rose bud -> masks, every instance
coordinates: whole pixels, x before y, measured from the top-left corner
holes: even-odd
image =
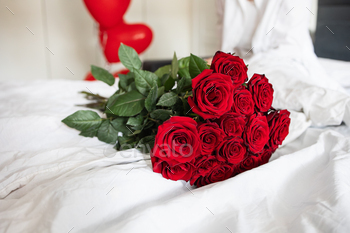
[[[249,151],[256,154],[261,152],[268,141],[269,139],[269,128],[266,117],[260,113],[257,113],[250,116],[247,123],[246,130],[243,135],[245,145],[248,147]]]
[[[233,93],[234,87],[229,76],[217,73],[213,73],[213,71],[206,69],[200,74],[192,80],[192,89],[193,97],[188,97],[188,102],[193,112],[197,114],[205,119],[214,119],[218,118],[230,110],[233,102]]]
[[[223,162],[227,162],[234,165],[239,163],[245,158],[246,152],[246,148],[244,144],[243,143],[243,139],[239,137],[231,137],[223,140],[218,147],[216,151],[216,156],[219,161]]]
[[[164,178],[176,181],[178,180],[182,180],[189,181],[192,176],[192,175],[195,170],[193,164],[189,163],[180,163],[176,165],[172,166],[170,166],[167,162],[160,159],[156,157],[152,156],[151,159],[153,166],[153,171],[157,173],[161,173]]]
[[[244,87],[242,86],[235,90],[233,97],[233,100],[232,111],[237,113],[240,114],[246,115],[250,115],[254,113],[254,104],[251,93]]]
[[[273,95],[274,91],[272,86],[273,85],[268,82],[268,80],[265,76],[265,75],[254,74],[252,78],[249,80],[248,85],[248,90],[251,92],[253,100],[258,111],[263,112],[267,112],[270,108],[272,104],[273,100]]]
[[[202,143],[202,155],[210,155],[220,143],[223,139],[225,135],[224,131],[215,123],[207,122],[209,123],[203,123],[198,125],[197,129]]]
[[[215,157],[216,156],[204,156],[198,160],[194,166],[198,168],[196,172],[191,179],[190,182],[191,185],[195,184],[198,188],[199,187],[212,183],[225,180],[232,176],[233,171],[233,167],[227,164],[219,162]]]
[[[264,148],[263,152],[262,153],[261,152],[259,156],[260,158],[260,164],[258,165],[262,165],[268,163],[270,158],[271,158],[272,154],[273,154],[274,150],[268,148]]]
[[[157,134],[155,138],[155,142],[154,147],[152,151],[152,156],[156,157],[167,162],[172,166],[182,163],[190,162],[200,155],[201,151],[201,141],[198,134],[197,129],[197,123],[191,117],[186,117],[174,116],[169,119],[159,126]]]
[[[239,173],[252,169],[259,166],[261,163],[261,157],[257,156],[249,155],[247,155],[245,159],[238,165],[237,164],[236,169],[238,169]]]
[[[220,117],[219,122],[220,127],[223,129],[227,136],[231,137],[232,136],[237,136],[241,137],[243,132],[245,128],[246,122],[246,117],[237,113],[231,112],[229,112]]]
[[[211,69],[215,71],[213,72],[225,74],[230,76],[233,84],[236,88],[237,87],[243,84],[248,79],[247,72],[248,69],[244,62],[240,57],[229,54],[219,51],[214,55],[211,65]]]
[[[279,111],[274,111],[270,112],[267,116],[267,119],[270,131],[268,145],[273,150],[277,149],[279,145],[282,145],[282,143],[286,137],[289,133],[289,127],[291,119],[290,118],[290,112],[287,110],[281,110]]]

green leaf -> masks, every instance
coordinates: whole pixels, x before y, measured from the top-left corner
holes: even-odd
[[[151,118],[158,120],[164,121],[170,118],[170,116],[174,113],[171,110],[159,109],[156,110],[150,113]]]
[[[154,127],[155,123],[154,121],[148,121],[144,126],[142,130],[145,130],[153,127],[156,128],[158,127]]]
[[[113,126],[116,131],[123,133],[123,135],[127,135],[131,133],[132,135],[132,133],[126,126],[128,119],[129,118],[123,117],[119,117],[110,122],[112,126]]]
[[[106,119],[108,120],[103,121],[98,131],[97,136],[99,140],[108,143],[116,143],[118,136],[118,131],[114,128],[110,122],[110,120]]]
[[[116,100],[113,105],[109,106],[110,107],[106,109],[106,113],[111,113],[118,116],[133,116],[141,112],[144,107],[144,103],[146,98],[141,94],[135,90],[130,91],[119,96]]]
[[[131,72],[129,72],[129,73],[125,75],[123,74],[118,74],[119,80],[119,88],[120,88],[126,91],[127,90],[129,85],[134,81],[134,74]]]
[[[149,112],[153,111],[156,107],[156,103],[158,96],[158,87],[156,84],[150,91],[145,101],[145,107]]]
[[[176,93],[181,93],[183,91],[187,89],[191,89],[192,85],[192,79],[190,77],[184,76],[186,77],[182,77],[178,83],[176,91],[178,92]]]
[[[116,149],[120,151],[121,150],[125,150],[129,149],[134,148],[136,143],[135,141],[135,137],[134,135],[130,136],[122,135],[124,136],[119,136],[117,140],[118,140],[118,143]]]
[[[126,92],[122,91],[121,93],[119,89],[118,91],[113,94],[108,100],[106,104],[106,107],[105,112],[111,113],[110,109],[112,105],[113,106],[114,105],[118,97],[124,94]]]
[[[170,76],[170,74],[164,74],[160,79],[161,85],[164,85],[166,81],[167,81]]]
[[[139,115],[135,117],[130,117],[127,122],[127,125],[136,126],[138,126],[142,124],[143,122],[143,116]]]
[[[182,58],[178,61],[179,65],[179,69],[186,69],[184,68],[188,69],[189,65],[190,58],[189,56],[187,57]]]
[[[91,72],[94,78],[101,81],[106,83],[107,84],[111,86],[115,83],[115,77],[106,70],[102,68],[92,65],[91,66]]]
[[[182,100],[179,97],[174,105],[172,105],[172,109],[175,113],[175,115],[179,116],[184,115],[184,108]]]
[[[190,113],[192,109],[188,103],[187,97],[186,99],[184,98],[183,98],[181,99],[183,103],[183,107],[184,115],[186,115]]]
[[[118,55],[121,62],[126,68],[133,72],[135,70],[137,70],[141,68],[142,64],[141,60],[140,60],[136,51],[132,48],[121,43],[118,51]]]
[[[136,147],[140,149],[142,153],[149,153],[150,151],[154,146],[155,139],[155,135],[148,135],[150,136],[143,137],[138,143]]]
[[[148,71],[140,70],[135,70],[135,84],[137,89],[141,94],[146,95],[151,89],[153,87],[156,85],[157,85],[157,81],[158,77],[153,73]]]
[[[74,128],[81,131],[88,131],[93,129],[91,128],[97,127],[101,124],[102,120],[98,114],[96,112],[88,110],[81,110],[76,112],[62,120],[63,123],[72,128]]]
[[[170,93],[167,93],[161,96],[157,104],[159,106],[163,106],[170,107],[174,105],[178,99],[178,95],[177,94],[173,92],[168,92]]]
[[[177,77],[177,74],[179,69],[178,64],[178,62],[175,51],[174,53],[173,58],[171,66],[171,74],[174,80],[175,79],[176,81]]]
[[[127,88],[127,92],[130,92],[132,90],[137,90],[135,83],[136,82],[132,82]]]
[[[165,91],[169,91],[170,90],[174,87],[175,83],[175,81],[170,75],[169,78],[165,81],[164,85]]]
[[[164,86],[160,87],[158,89],[158,94],[157,99],[164,94],[165,90]]]
[[[170,74],[171,70],[171,65],[165,65],[165,66],[158,68],[155,72],[156,75],[160,78],[165,74]]]
[[[180,69],[179,69],[178,73],[180,77],[187,77],[191,78],[188,68],[182,68]]]
[[[102,122],[101,120],[100,124],[95,124],[97,125],[93,126],[86,130],[82,131],[79,135],[87,137],[92,137],[97,136],[98,131],[100,126]]]
[[[132,129],[136,131],[139,130],[143,130],[143,129],[148,121],[148,120],[146,117],[143,122],[142,121],[140,125],[131,126],[131,130]],[[134,132],[133,132],[134,134],[136,133]]]
[[[189,68],[189,72],[191,76],[192,79],[196,77],[198,75],[205,69],[207,69],[207,62],[202,59],[192,54],[190,56]]]

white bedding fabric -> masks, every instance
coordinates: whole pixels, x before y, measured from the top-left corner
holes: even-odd
[[[116,90],[100,82],[62,81],[8,82],[0,84],[0,154],[0,232],[184,232],[350,232],[350,128],[345,125],[330,127],[324,125],[340,124],[343,119],[349,124],[350,97],[345,94],[309,85],[296,79],[292,83],[284,76],[291,72],[286,66],[285,73],[272,69],[264,71],[274,84],[276,97],[273,105],[292,109],[292,124],[287,144],[275,153],[268,164],[244,173],[222,182],[195,189],[182,181],[171,181],[152,171],[150,162],[141,161],[125,165],[116,165],[121,162],[133,161],[149,157],[134,150],[117,154],[111,146],[92,138],[81,137],[76,130],[70,128],[60,122],[63,118],[81,108],[73,105],[87,102],[77,91],[86,90],[108,96]],[[251,70],[260,68],[252,63]],[[309,128],[310,124],[322,126]]]

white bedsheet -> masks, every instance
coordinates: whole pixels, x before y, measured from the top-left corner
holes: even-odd
[[[350,99],[348,95],[307,84],[297,79],[290,81],[287,76],[291,70],[268,69],[261,64],[252,62],[249,70],[258,72],[263,67],[266,74],[274,84],[276,92],[275,106],[293,109],[291,131],[284,147],[278,149],[268,164],[244,173],[222,182],[195,189],[182,181],[171,181],[152,171],[150,162],[145,160],[125,165],[116,165],[121,162],[134,161],[149,157],[134,150],[117,154],[112,147],[94,138],[80,137],[76,131],[59,122],[66,116],[81,108],[73,105],[87,102],[77,91],[87,90],[107,96],[115,92],[115,87],[109,87],[100,82],[64,81],[7,82],[0,85],[0,232],[199,232],[350,232],[350,128],[345,125],[331,127],[326,125],[338,125],[344,120],[349,124]]]

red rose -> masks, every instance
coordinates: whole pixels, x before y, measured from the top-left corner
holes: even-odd
[[[243,139],[239,137],[230,137],[222,141],[218,147],[216,155],[217,155],[217,159],[222,162],[227,162],[231,164],[237,164],[241,162],[245,157],[246,153],[246,148],[243,144]]]
[[[218,51],[213,58],[211,66],[211,69],[215,71],[213,72],[225,74],[230,76],[234,86],[237,87],[241,85],[248,79],[247,74],[247,67],[244,62],[240,57],[229,54],[219,51]]]
[[[154,147],[152,151],[152,156],[154,156],[169,163],[172,166],[182,163],[190,162],[200,155],[201,149],[201,142],[197,130],[197,124],[191,117],[186,117],[174,116],[168,120],[158,127],[158,132],[155,138],[155,142]]]
[[[261,112],[267,112],[270,108],[272,104],[274,91],[272,86],[268,81],[268,80],[265,76],[265,75],[254,74],[252,78],[249,80],[248,85],[248,89],[251,93],[257,109]]]
[[[246,122],[246,117],[237,113],[229,112],[231,113],[227,113],[222,116],[221,117],[219,121],[220,127],[223,129],[227,136],[237,136],[241,137],[243,132],[245,128]]]
[[[191,178],[190,183],[191,185],[195,184],[198,188],[199,187],[212,183],[225,180],[232,176],[233,171],[233,167],[229,165],[224,163],[220,163],[214,156],[204,156],[198,160],[195,165],[197,168],[196,174]]]
[[[261,113],[257,113],[250,116],[246,127],[246,130],[243,135],[244,137],[244,141],[250,152],[255,153],[260,153],[269,139],[269,128],[266,117],[261,114]]]
[[[235,168],[239,171],[237,172],[240,173],[251,169],[259,166],[261,162],[261,158],[257,156],[249,155]]]
[[[246,115],[250,115],[254,113],[254,104],[251,93],[244,87],[242,86],[235,90],[233,97],[233,100],[232,111],[237,113],[240,114]]]
[[[274,150],[266,148],[264,148],[263,152],[259,155],[260,159],[260,164],[258,165],[262,165],[268,163],[270,158],[271,158],[272,154],[273,154]]]
[[[267,119],[270,130],[270,134],[269,135],[270,139],[268,143],[268,146],[273,149],[277,149],[279,145],[281,145],[284,140],[289,133],[290,117],[289,119],[290,113],[290,112],[286,110],[281,110],[279,111],[274,111],[268,114]]]
[[[171,166],[166,162],[156,157],[152,156],[151,159],[153,166],[153,171],[157,173],[161,173],[164,178],[176,181],[178,180],[182,180],[189,181],[195,169],[193,165],[190,163],[183,163],[172,166]]]
[[[200,138],[202,142],[202,155],[210,155],[214,151],[217,146],[223,139],[225,135],[224,131],[221,129],[219,127],[216,123],[204,123],[202,124],[201,124],[197,127]]]
[[[233,94],[234,87],[231,81],[229,76],[217,73],[213,73],[213,71],[206,69],[200,74],[192,80],[192,91],[193,97],[188,97],[188,102],[191,107],[193,112],[199,115],[205,119],[211,119],[218,118],[225,113],[229,111],[232,105],[233,98]]]

